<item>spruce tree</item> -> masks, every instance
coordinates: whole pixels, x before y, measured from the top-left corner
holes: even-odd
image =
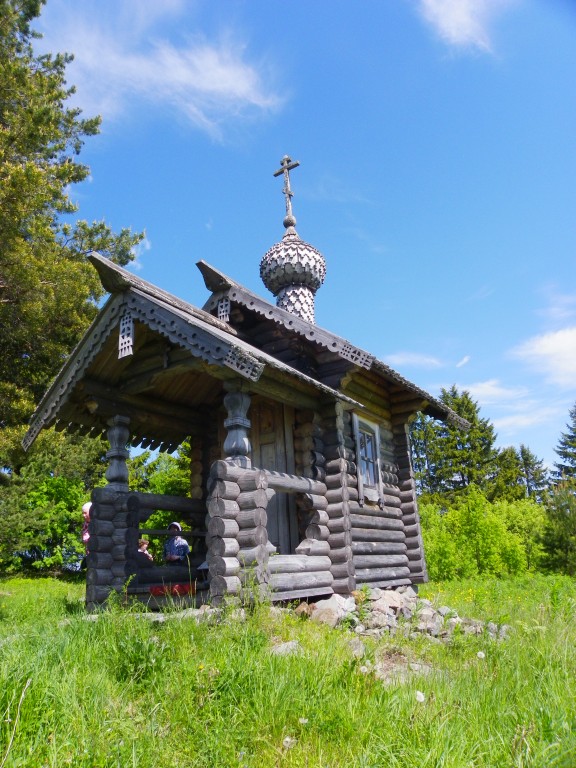
[[[576,402],[569,412],[570,421],[567,425],[567,431],[562,433],[558,445],[555,449],[556,454],[560,457],[560,461],[554,463],[557,478],[572,479],[576,479]]]

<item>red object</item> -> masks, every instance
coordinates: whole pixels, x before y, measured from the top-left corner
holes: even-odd
[[[151,586],[149,590],[152,596],[183,596],[196,593],[195,584],[185,583],[180,584],[176,584],[157,586]]]

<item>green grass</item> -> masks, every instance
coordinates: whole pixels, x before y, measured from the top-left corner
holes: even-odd
[[[504,642],[491,641],[487,636],[456,635],[450,645],[438,644],[425,637],[413,640],[398,636],[365,641],[369,661],[398,656],[427,663],[435,671],[388,685],[359,669],[366,661],[354,659],[349,646],[350,632],[333,630],[288,615],[274,616],[262,605],[242,623],[230,615],[216,625],[198,624],[189,619],[152,623],[119,608],[104,613],[96,623],[84,619],[81,586],[48,580],[11,580],[0,582],[0,768],[23,766],[127,767],[188,766],[227,768],[283,766],[383,768],[549,766],[576,767],[576,583],[568,578],[540,576],[513,580],[480,580],[428,585],[420,591],[437,605],[449,605],[463,616],[508,623],[514,629]],[[301,643],[301,654],[283,657],[269,653],[273,643],[295,639]],[[424,692],[425,702],[417,702],[416,691]]]

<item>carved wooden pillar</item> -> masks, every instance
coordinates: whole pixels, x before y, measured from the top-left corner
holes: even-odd
[[[250,458],[251,448],[248,432],[251,426],[251,422],[246,416],[252,400],[247,393],[239,391],[229,391],[224,398],[224,404],[228,413],[228,418],[224,420],[224,425],[228,431],[224,444],[224,452],[227,460],[232,461],[239,466],[246,468],[252,467]]]
[[[105,474],[108,484],[103,488],[94,489],[92,496],[91,518],[89,527],[90,537],[88,544],[86,601],[88,609],[92,610],[106,601],[109,594],[114,589],[119,591],[123,588],[129,575],[127,564],[128,548],[137,548],[138,528],[138,520],[127,509],[126,501],[129,490],[127,461],[129,452],[126,446],[130,435],[129,428],[129,418],[117,415],[109,421],[108,437],[110,448],[105,455],[110,462]]]

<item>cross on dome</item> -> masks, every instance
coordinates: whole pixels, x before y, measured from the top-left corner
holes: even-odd
[[[275,178],[276,177],[284,174],[284,186],[282,191],[286,199],[286,216],[283,223],[286,228],[293,227],[296,225],[296,220],[294,216],[293,217],[291,198],[294,196],[290,186],[290,179],[289,172],[300,165],[299,161],[292,161],[288,155],[285,155],[281,161],[281,168],[274,173]]]

